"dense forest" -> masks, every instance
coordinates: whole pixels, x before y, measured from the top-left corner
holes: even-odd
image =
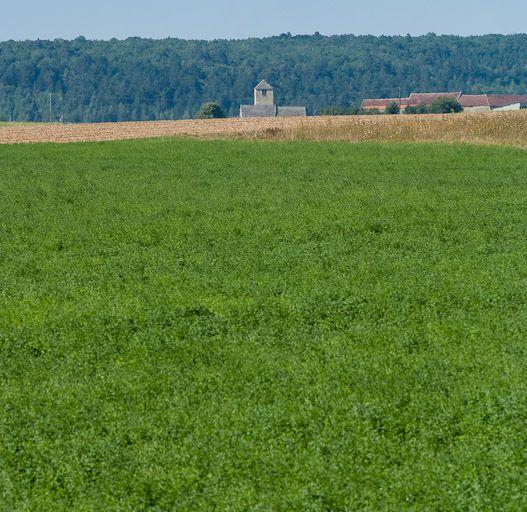
[[[203,102],[217,100],[229,116],[237,115],[240,103],[252,102],[252,87],[264,77],[275,86],[278,104],[307,105],[310,115],[332,106],[350,107],[366,97],[407,95],[412,91],[435,91],[460,90],[469,93],[527,93],[527,35],[461,37],[428,35],[419,37],[403,36],[294,36],[284,34],[276,37],[243,40],[191,41],[176,39],[155,40],[132,38],[126,40],[90,41],[81,37],[74,40],[0,42],[0,119],[23,121],[49,120],[51,95],[51,119],[75,122],[169,119],[194,117]]]

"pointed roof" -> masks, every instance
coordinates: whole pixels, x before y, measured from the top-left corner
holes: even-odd
[[[267,91],[273,90],[273,88],[266,80],[262,80],[255,88],[255,90],[269,90]]]

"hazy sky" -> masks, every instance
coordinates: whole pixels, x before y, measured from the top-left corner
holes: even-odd
[[[72,38],[82,35],[88,38],[105,39],[137,36],[157,38],[169,37],[212,39],[275,35],[285,32],[296,34],[310,34],[318,31],[323,34],[424,34],[430,32],[466,35],[471,34],[527,32],[527,0],[380,0],[374,1],[354,0],[84,0],[20,0],[1,3],[0,40]]]

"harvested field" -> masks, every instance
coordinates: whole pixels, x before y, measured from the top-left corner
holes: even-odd
[[[241,119],[164,121],[88,124],[10,124],[0,125],[0,144],[22,143],[99,141],[184,136],[208,138],[253,138],[291,140],[342,140],[352,142],[374,141],[411,142],[461,142],[527,147],[527,110],[522,111],[448,115],[354,116]]]

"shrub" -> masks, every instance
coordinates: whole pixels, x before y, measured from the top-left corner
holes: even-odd
[[[425,114],[429,113],[429,108],[425,105],[419,105],[417,106],[410,106],[406,107],[405,112],[405,114]]]
[[[226,117],[224,112],[220,106],[217,102],[208,102],[203,104],[198,112],[196,117],[199,119],[205,119],[224,118]]]
[[[357,115],[361,113],[361,109],[359,106],[343,107],[334,106],[332,107],[328,107],[321,109],[318,113],[318,115],[325,116],[350,115]]]
[[[386,108],[384,113],[387,114],[399,114],[400,112],[400,106],[394,101],[392,101]]]
[[[451,98],[446,97],[442,97],[437,99],[430,105],[428,109],[429,113],[439,114],[450,113],[457,113],[463,111],[462,107],[458,101]]]
[[[359,111],[359,115],[373,115],[371,116],[377,115],[381,115],[385,112],[382,112],[376,109],[362,109]]]

